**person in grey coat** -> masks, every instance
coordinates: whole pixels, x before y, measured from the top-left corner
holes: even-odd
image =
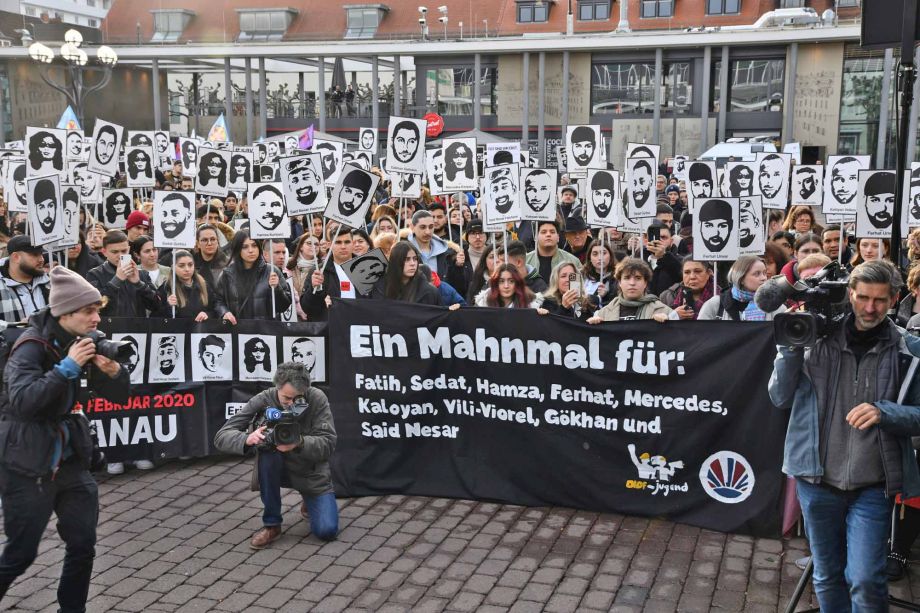
[[[323,392],[311,386],[309,372],[303,364],[287,361],[277,367],[273,380],[274,386],[257,394],[217,432],[214,441],[216,448],[223,452],[238,455],[256,456],[251,489],[259,491],[264,507],[263,528],[256,532],[250,543],[252,549],[262,549],[281,536],[282,519],[281,486],[297,490],[302,495],[301,515],[310,521],[311,530],[315,536],[325,541],[333,540],[338,532],[338,515],[329,464],[337,438],[328,399]],[[269,408],[288,409],[304,403],[308,406],[297,418],[302,433],[299,442],[291,444],[266,445],[266,425],[256,426]]]

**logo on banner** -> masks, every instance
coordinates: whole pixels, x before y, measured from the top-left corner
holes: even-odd
[[[669,462],[664,455],[653,455],[647,451],[637,455],[635,444],[629,444],[628,448],[631,460],[637,470],[638,480],[627,480],[626,485],[627,489],[642,489],[651,491],[652,496],[660,493],[666,497],[670,491],[687,492],[689,487],[686,482],[679,484],[669,483],[677,471],[684,468],[684,461],[678,460]]]
[[[751,495],[755,482],[754,472],[746,459],[739,454],[731,451],[720,451],[709,456],[702,464],[699,475],[703,488],[709,496],[718,501],[728,504],[736,504],[744,501]]]

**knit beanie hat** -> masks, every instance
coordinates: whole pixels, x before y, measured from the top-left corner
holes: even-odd
[[[50,277],[51,284],[49,301],[52,316],[57,317],[74,312],[86,306],[100,302],[102,298],[100,292],[81,276],[62,266],[56,266],[51,270]]]

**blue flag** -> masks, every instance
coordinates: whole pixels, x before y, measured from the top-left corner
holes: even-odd
[[[226,124],[224,115],[222,112],[220,115],[212,126],[208,134],[207,139],[208,142],[225,142],[229,141],[229,131]]]
[[[71,106],[68,105],[61,117],[57,125],[57,129],[76,130],[83,130],[76,115]]]

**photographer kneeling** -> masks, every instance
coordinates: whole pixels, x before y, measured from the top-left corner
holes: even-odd
[[[273,378],[274,387],[260,393],[254,397],[217,432],[214,445],[222,452],[240,455],[256,455],[253,489],[257,485],[264,508],[263,527],[252,538],[250,546],[255,549],[262,549],[280,537],[282,520],[281,486],[293,488],[302,495],[301,515],[309,518],[312,534],[325,541],[333,540],[338,532],[338,515],[328,461],[335,447],[336,435],[328,400],[323,392],[311,386],[308,369],[300,363],[288,362],[279,365]]]
[[[0,409],[0,483],[6,542],[0,561],[0,598],[34,560],[43,534],[53,511],[58,517],[57,531],[67,546],[57,594],[61,612],[84,612],[94,561],[99,504],[97,486],[89,471],[104,460],[94,453],[94,442],[88,421],[80,410],[92,396],[100,396],[117,403],[127,403],[130,387],[128,371],[117,362],[97,354],[96,342],[91,338],[100,320],[101,294],[88,281],[60,265],[52,269],[49,308],[38,311],[29,319],[29,326],[11,348],[3,377],[4,383]]]
[[[908,497],[920,494],[920,476],[909,437],[920,433],[920,377],[916,377],[918,339],[908,336],[886,317],[902,285],[900,273],[889,261],[877,260],[857,265],[848,279],[848,296],[852,311],[809,348],[780,346],[769,385],[770,400],[778,407],[791,407],[784,452],[783,472],[794,477],[813,557],[813,585],[822,612],[887,610],[886,558],[893,496],[901,491]]]

